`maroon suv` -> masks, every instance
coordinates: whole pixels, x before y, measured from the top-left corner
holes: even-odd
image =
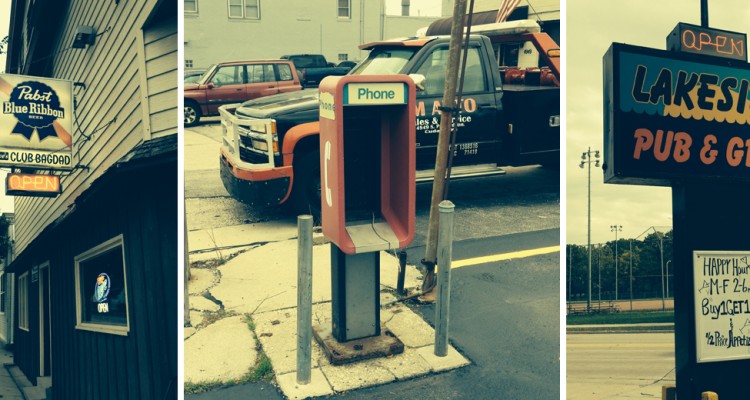
[[[293,64],[288,60],[261,60],[257,61],[241,61],[220,63],[211,66],[198,82],[184,85],[184,126],[193,126],[197,124],[202,116],[218,115],[218,108],[225,104],[239,103],[256,98],[275,94],[301,90],[302,87]]]

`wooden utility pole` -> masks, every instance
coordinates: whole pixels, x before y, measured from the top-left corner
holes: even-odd
[[[428,231],[425,257],[423,261],[426,268],[426,275],[422,286],[423,292],[430,292],[434,287],[434,277],[437,249],[437,240],[439,221],[439,203],[443,200],[452,123],[453,115],[458,112],[458,107],[455,103],[461,46],[461,40],[464,28],[464,18],[466,11],[466,0],[455,0],[452,21],[448,60],[446,68],[444,94],[440,111],[441,119],[437,149]]]

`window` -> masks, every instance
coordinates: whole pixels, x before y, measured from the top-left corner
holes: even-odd
[[[0,277],[0,313],[5,313],[6,309],[6,300],[7,282],[6,284],[7,278],[7,274],[1,272]]]
[[[244,83],[243,74],[242,70],[243,70],[242,66],[237,65],[235,66],[225,66],[219,67],[215,73],[211,78],[210,82],[217,86],[231,85]]]
[[[260,0],[228,0],[228,6],[229,18],[246,19],[260,19]]]
[[[287,64],[277,64],[279,79],[281,81],[289,81],[293,80],[293,75],[290,66]]]
[[[198,12],[198,0],[184,0],[184,12],[187,13],[192,13],[197,14]]]
[[[419,96],[441,96],[444,90],[445,68],[448,58],[448,47],[442,47],[433,51],[419,68],[416,73],[425,76],[425,90],[419,93]],[[465,73],[463,92],[466,93],[486,91],[486,83],[480,58],[477,47],[471,47],[468,52]]]
[[[348,59],[348,54],[346,53],[339,53],[338,56],[338,61],[347,61]]]
[[[351,19],[351,0],[338,0],[338,18],[342,18]]]
[[[352,74],[365,75],[392,74],[397,74],[402,71],[403,67],[414,55],[416,51],[414,48],[406,50],[382,49],[377,49],[372,50],[368,57]]]
[[[19,312],[18,321],[19,327],[21,330],[28,331],[29,330],[28,323],[28,272],[27,272],[19,276],[18,285]]]
[[[518,66],[519,53],[521,46],[519,43],[511,43],[509,44],[504,44],[500,46],[497,51],[498,57],[498,61],[500,66]]]
[[[126,277],[126,266],[124,256],[124,247],[123,236],[119,235],[75,257],[75,261],[77,313],[77,329],[124,335],[129,332],[129,322]]]
[[[250,83],[275,82],[275,74],[273,70],[273,65],[269,64],[259,64],[255,65],[247,65],[248,81]]]
[[[185,60],[185,68],[193,68],[193,60]]]

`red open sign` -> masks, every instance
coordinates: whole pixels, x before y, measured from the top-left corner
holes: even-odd
[[[6,180],[6,195],[27,196],[55,197],[61,193],[61,186],[60,177],[56,175],[26,174],[16,174],[12,173],[7,175]]]

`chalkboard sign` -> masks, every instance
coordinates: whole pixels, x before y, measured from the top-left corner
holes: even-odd
[[[693,255],[696,332],[697,363],[744,359],[750,359],[750,251],[694,251]]]

